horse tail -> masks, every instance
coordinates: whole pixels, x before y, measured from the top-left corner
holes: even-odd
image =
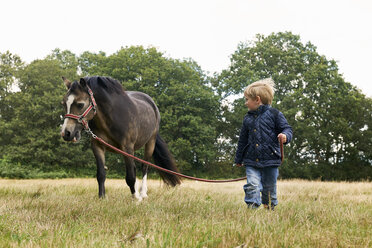
[[[172,171],[179,172],[178,168],[176,166],[175,160],[170,152],[166,143],[160,136],[161,135],[157,134],[156,139],[156,141],[154,151],[152,156],[156,164],[163,168],[167,169]],[[159,174],[162,178],[166,184],[173,186],[173,187],[181,183],[181,181],[179,177],[175,175],[161,171],[159,169]]]

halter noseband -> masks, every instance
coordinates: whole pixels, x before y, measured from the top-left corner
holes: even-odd
[[[83,125],[85,129],[89,129],[88,122],[85,120],[84,119],[89,113],[93,108],[94,112],[94,116],[96,113],[96,103],[93,94],[92,90],[87,86],[89,95],[90,95],[90,101],[91,99],[90,105],[81,115],[67,114],[63,117],[66,118],[68,118],[76,120]]]

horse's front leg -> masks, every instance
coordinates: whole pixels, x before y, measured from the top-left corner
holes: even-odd
[[[97,177],[99,192],[99,198],[104,198],[105,196],[105,188],[104,184],[106,179],[105,160],[105,148],[95,142],[93,142],[92,147],[93,152],[96,159],[97,171]]]
[[[123,157],[125,158],[126,172],[126,182],[129,187],[133,197],[140,201],[142,200],[142,198],[139,193],[138,190],[138,186],[136,182],[136,167],[134,162],[133,159],[127,157]],[[132,155],[134,154],[133,150],[129,151],[127,150],[128,153]]]

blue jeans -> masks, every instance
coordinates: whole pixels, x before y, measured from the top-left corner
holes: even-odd
[[[271,200],[271,205],[276,206],[278,203],[276,191],[276,186],[277,178],[279,174],[278,167],[272,167],[258,168],[247,166],[246,167],[247,184],[243,186],[245,193],[245,201],[248,205],[255,204],[258,206],[262,204],[268,205]],[[261,192],[262,194],[262,201],[261,198]]]

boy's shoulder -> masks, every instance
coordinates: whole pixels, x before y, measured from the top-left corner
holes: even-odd
[[[270,107],[268,110],[273,114],[276,119],[279,114],[281,112],[277,109],[273,107]]]
[[[276,108],[270,106],[267,110],[276,117],[279,115],[280,112],[281,111]],[[254,112],[250,111],[248,111],[244,117],[245,118],[250,116],[254,116],[255,114]]]

